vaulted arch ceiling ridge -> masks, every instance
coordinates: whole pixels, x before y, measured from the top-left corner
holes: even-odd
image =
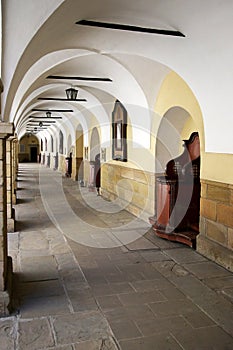
[[[110,71],[113,78],[113,84],[110,84],[102,86],[101,83],[96,84],[95,89],[101,90],[105,93],[121,100],[123,104],[127,105],[132,119],[132,124],[137,121],[137,125],[141,120],[144,124],[147,119],[147,129],[150,124],[150,117],[145,117],[141,119],[135,113],[135,108],[130,107],[136,105],[142,105],[147,109],[148,104],[143,90],[134,77],[124,66],[115,59],[108,57],[94,54],[94,59],[98,61],[98,69],[103,74]],[[58,61],[57,66],[52,59],[52,71],[61,69],[65,69],[66,72],[70,73],[68,65],[72,66],[71,63],[76,64],[84,70],[89,71],[91,66],[93,66],[93,53],[89,54],[82,52],[85,56],[85,60],[81,54],[79,50],[77,55],[73,52],[73,58],[71,59],[68,51],[65,49],[68,58],[65,62],[64,58],[64,54],[62,58],[63,62]],[[101,101],[91,96],[90,92],[85,91],[85,87],[83,84],[82,87],[88,96],[89,103],[85,106],[90,109],[95,109],[94,113],[99,121],[100,124],[104,124],[104,132],[102,133],[105,137],[104,142],[109,138],[110,131],[106,133],[106,126],[109,122],[109,116],[107,116],[105,111],[101,106]],[[50,62],[50,58],[47,54],[47,67],[44,66],[46,60],[43,58],[41,63],[46,72],[41,72],[38,68],[38,63],[37,61],[35,72],[38,76],[33,76],[32,71],[29,70],[28,75],[23,83],[25,85],[25,89],[29,89],[24,93],[27,94],[30,89],[30,79],[32,86],[36,78],[40,79],[42,75],[48,75],[51,71],[49,66]],[[35,98],[36,94],[34,90],[31,95],[27,96],[26,99],[30,104],[30,96]],[[45,91],[53,88],[53,84],[47,84],[47,86],[44,90]],[[20,92],[23,99],[23,86],[21,86]],[[38,92],[38,94],[43,92],[42,86]],[[54,87],[58,87],[63,84],[54,84]],[[89,83],[89,87],[91,88],[93,84]],[[122,85],[122,80],[126,81]],[[33,70],[35,66],[30,69]],[[111,104],[112,102],[112,97],[111,98]]]
[[[17,121],[16,127],[16,131],[17,133],[18,129],[22,123],[28,122],[27,121],[30,116],[38,117],[46,117],[45,113],[46,110],[50,110],[52,106],[48,105],[43,102],[39,101],[34,101],[34,102],[26,107],[23,113]],[[56,112],[56,116],[64,116],[64,118],[68,118],[68,116],[64,113],[61,114],[61,112]],[[44,109],[45,111],[31,111],[34,109]]]
[[[21,119],[25,117],[25,113],[26,115],[32,107],[32,101],[36,100],[36,98],[44,92],[49,91],[49,88],[53,88],[60,87],[60,85],[58,84],[54,84],[53,86],[49,85],[45,85],[40,87],[37,89],[32,91],[24,100],[19,106],[19,107],[15,115],[13,120],[16,126],[17,126],[19,119]],[[29,109],[26,111],[27,107]]]
[[[101,88],[117,98],[119,98],[125,103],[131,103],[132,105],[132,100],[138,104],[147,105],[147,102],[144,94],[142,90],[130,72],[127,71],[123,66],[112,59],[100,56],[101,61],[104,60],[102,66],[106,71],[106,59],[108,62],[108,67],[107,72],[111,71],[111,75],[113,75],[113,84],[108,84],[110,85],[101,87],[100,83],[98,87]],[[39,76],[50,73],[49,72],[51,62],[50,59],[51,57],[47,55],[46,58],[44,57],[41,61],[43,68],[39,69],[39,62],[32,66],[23,79],[19,87],[17,92],[12,106],[12,110],[16,107],[17,103],[22,100],[24,95],[30,90],[30,84],[33,84],[36,79],[39,79]],[[66,59],[68,56],[68,63],[72,62],[69,53],[66,49]],[[58,64],[56,65],[52,59],[53,64],[51,68],[61,65],[61,61],[58,59]],[[122,77],[128,83],[126,84],[122,84]],[[89,61],[89,66],[93,65],[93,61]],[[45,61],[47,61],[47,65],[45,68]],[[85,50],[85,59],[87,53]],[[80,52],[78,52],[78,56],[80,57]],[[62,59],[65,60],[64,55],[63,55]],[[90,70],[88,66],[87,71]]]
[[[92,114],[94,114],[98,121],[99,125],[104,125],[109,124],[109,117],[106,111],[101,103],[94,95],[87,91],[85,91],[85,95],[88,101],[88,108],[86,108],[86,105],[79,105],[75,102],[69,101],[63,101],[61,105],[65,108],[70,108],[75,112],[66,117],[75,125],[80,121],[82,124],[84,129],[87,130],[90,126],[90,118],[85,111],[90,110]],[[21,125],[26,123],[29,115],[38,115],[38,112],[31,112],[32,108],[44,107],[47,106],[49,110],[53,105],[46,104],[40,101],[36,101],[35,98],[41,95],[46,92],[53,90],[54,87],[60,87],[59,83],[53,85],[49,84],[49,85],[41,87],[31,93],[20,107],[15,119],[16,129],[19,129]],[[30,99],[34,100],[34,105],[30,104]],[[79,88],[80,91],[84,90]]]
[[[138,83],[141,87],[146,97],[148,104],[148,108],[153,109],[155,104],[156,99],[161,85],[165,77],[172,69],[168,67],[154,59],[149,58],[145,56],[126,53],[122,53],[114,53],[109,56],[122,65],[134,76]],[[148,71],[150,72],[150,76],[148,78]]]
[[[93,125],[97,126],[100,130],[103,138],[102,142],[109,142],[110,132],[110,123],[107,115],[105,110],[103,109],[102,105],[98,105],[96,108],[94,105],[93,109],[89,108],[84,108],[80,110],[78,115],[77,115],[72,118],[75,118],[75,123],[74,130],[76,130],[79,124],[81,124],[83,131],[83,132],[86,136],[85,137],[86,142],[88,142],[89,134],[90,131],[93,127]],[[105,117],[107,118],[102,118],[102,114],[103,113],[107,116]]]
[[[14,120],[14,115],[23,99],[24,96],[30,88],[41,76],[45,78],[49,71],[54,67],[73,58],[78,57],[84,55],[92,55],[97,54],[93,51],[91,52],[87,50],[79,49],[66,49],[49,53],[41,58],[31,66],[27,67],[25,75],[21,77],[20,84],[13,80],[11,86],[11,92],[7,96],[7,105],[5,105],[4,97],[7,93],[7,91],[4,92],[3,97],[3,103],[4,115],[9,115],[9,120],[12,121]]]
[[[31,113],[32,109],[40,107],[42,110],[45,106],[48,107],[42,102],[35,102],[35,103],[27,107],[24,113],[24,116],[19,119],[18,120],[18,124],[16,127],[16,131],[19,135],[23,129],[25,133],[26,131],[26,125],[29,120],[29,116],[40,117],[41,117],[41,114],[45,114],[45,112],[32,112]],[[61,117],[64,119],[58,120],[56,118],[56,122],[59,126],[59,128],[62,124],[64,125],[66,124],[71,130],[72,128],[72,124],[70,118],[68,114],[64,112],[56,112],[56,116]],[[39,125],[39,120],[38,123]]]
[[[57,140],[59,136],[59,130],[60,130],[57,126],[53,126],[47,130],[46,133],[51,136],[52,136],[55,142],[57,142]],[[38,133],[37,136],[38,137],[41,139],[43,139],[44,138],[46,134],[45,135],[45,131],[42,131]]]
[[[48,84],[40,87],[35,90],[29,95],[28,95],[24,101],[20,106],[19,109],[16,114],[14,121],[17,127],[18,121],[19,120],[25,117],[28,113],[30,114],[31,109],[41,105],[46,106],[48,110],[54,108],[54,103],[50,101],[45,102],[41,102],[44,100],[39,100],[37,99],[47,93],[53,94],[54,91],[55,93],[57,88],[60,94],[61,92],[61,88],[61,84],[56,84],[48,83]],[[84,108],[81,105],[77,106],[76,102],[71,102],[73,101],[65,100],[67,101],[58,102],[60,103],[56,104],[57,108],[62,106],[67,108],[71,108],[77,110],[77,112],[80,108]],[[62,91],[64,94],[65,92],[66,91]]]
[[[40,3],[36,0],[26,0],[20,1],[2,0],[2,15],[4,20],[3,23],[3,43],[2,47],[3,51],[3,74],[4,88],[7,93],[17,65],[25,50],[29,43],[44,23],[65,0],[40,0]],[[16,33],[20,33],[20,35],[16,35]]]
[[[162,63],[181,76],[187,83],[194,93],[201,107],[206,131],[206,151],[231,153],[232,145],[231,129],[233,121],[229,113],[233,108],[233,100],[230,93],[233,89],[232,50],[232,23],[233,2],[216,0],[177,1],[171,0],[117,0],[70,0],[64,1],[56,0],[25,0],[20,2],[15,0],[3,0],[8,11],[4,12],[5,23],[10,20],[12,24],[16,23],[16,26],[7,24],[10,31],[5,30],[4,35],[4,78],[5,90],[2,101],[4,119],[12,121],[19,105],[23,100],[19,99],[12,104],[20,83],[30,66],[48,53],[73,48],[92,48],[96,50],[97,55],[108,56],[118,55],[119,53],[144,56]],[[76,22],[84,19],[107,22],[111,21],[127,25],[158,26],[176,29],[185,34],[185,38],[177,38],[160,35],[149,35],[141,33],[123,31],[77,25]],[[21,44],[24,39],[24,44],[18,52],[17,39]],[[146,101],[151,101],[149,97],[145,94]],[[150,70],[146,74],[150,80]],[[121,84],[125,84],[127,79],[123,79]],[[142,82],[138,80],[140,86],[145,86]],[[118,98],[123,96],[113,93]],[[13,5],[14,11],[11,11]]]

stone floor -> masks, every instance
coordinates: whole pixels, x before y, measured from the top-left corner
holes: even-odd
[[[82,187],[70,179],[62,178],[59,173],[35,164],[20,164],[18,178],[17,204],[15,208],[17,223],[17,232],[9,234],[9,254],[13,259],[15,282],[17,289],[17,307],[15,313],[10,317],[0,319],[0,350],[56,350],[140,350],[182,349],[189,350],[222,350],[233,349],[233,274],[183,245],[166,241],[155,237],[148,224],[121,209],[118,202],[111,203]]]

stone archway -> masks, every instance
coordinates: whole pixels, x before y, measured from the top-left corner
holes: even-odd
[[[184,136],[184,129],[186,124],[189,123],[191,132],[197,131],[195,124],[187,111],[183,108],[176,106],[171,108],[166,112],[161,120],[156,139],[156,150],[155,148],[156,164],[155,168],[157,173],[163,173],[166,165],[169,160],[179,155],[182,151],[182,140]]]
[[[19,146],[19,153],[18,158],[19,156],[19,162],[37,162],[37,158],[39,153],[39,142],[36,136],[31,134],[27,134],[20,139]]]
[[[178,241],[186,244],[196,249],[196,237],[199,233],[200,197],[200,146],[198,130],[192,118],[186,110],[176,106],[169,109],[165,114],[162,119],[158,129],[155,155],[156,153],[156,169],[157,173],[155,190],[157,195],[155,195],[156,201],[155,207],[156,217],[153,226],[155,233],[160,237],[173,241]],[[159,175],[162,171],[163,176]]]

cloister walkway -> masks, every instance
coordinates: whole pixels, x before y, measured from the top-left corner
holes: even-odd
[[[190,248],[155,237],[149,225],[121,208],[117,202],[111,203],[68,178],[63,177],[58,173],[37,164],[25,164],[19,164],[16,214],[17,232],[9,234],[9,254],[13,259],[16,309],[12,316],[0,319],[0,350],[7,350],[56,350],[111,350],[115,349],[130,350],[185,350],[203,349],[229,350],[233,348],[233,274],[202,256]]]

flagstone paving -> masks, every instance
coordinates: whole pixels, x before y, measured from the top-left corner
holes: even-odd
[[[195,251],[183,245],[166,241],[155,236],[149,224],[127,212],[116,203],[111,203],[87,188],[79,187],[79,183],[63,177],[58,173],[37,164],[19,164],[17,202],[15,208],[17,224],[17,232],[9,233],[9,254],[13,259],[16,308],[12,316],[0,319],[0,350],[7,350],[142,350],[166,350],[170,349],[201,350],[205,349],[228,350],[233,349],[233,274],[225,269],[210,261]]]

